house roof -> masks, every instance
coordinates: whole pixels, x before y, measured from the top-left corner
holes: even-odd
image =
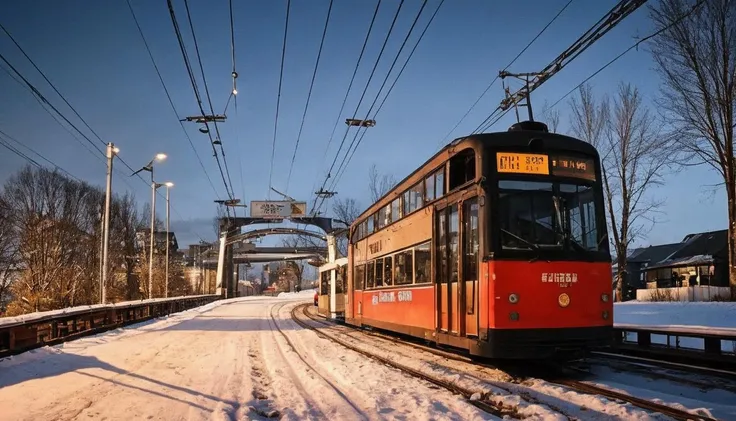
[[[650,268],[656,268],[680,266],[690,266],[710,264],[713,262],[714,256],[721,256],[727,248],[728,242],[728,230],[720,230],[708,232],[692,234],[688,234],[683,240],[680,247],[654,265],[650,265]]]
[[[673,243],[671,244],[666,244],[634,249],[628,257],[627,260],[633,263],[655,263],[663,260],[681,248],[684,244],[680,243]]]

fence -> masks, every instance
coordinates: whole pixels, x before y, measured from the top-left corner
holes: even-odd
[[[697,286],[690,287],[658,288],[637,289],[636,294],[636,300],[641,301],[714,301],[718,300],[721,301],[730,299],[731,291],[729,287]]]
[[[15,317],[0,318],[0,358],[47,345],[53,345],[80,337],[104,331],[205,305],[221,298],[218,294],[124,302],[113,304],[84,306],[52,311],[36,313]]]

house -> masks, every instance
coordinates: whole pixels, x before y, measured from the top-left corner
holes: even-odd
[[[665,259],[681,247],[683,243],[666,244],[651,246],[633,249],[627,257],[627,262],[626,269],[629,275],[628,280],[631,288],[636,289],[646,288],[646,269],[653,264],[655,264]],[[618,271],[618,265],[617,260],[614,260],[612,267],[615,281],[615,275]]]
[[[687,235],[680,244],[678,249],[660,261],[648,266],[646,270],[647,288],[685,287],[699,285],[708,286],[728,286],[728,231],[724,230],[714,231]]]

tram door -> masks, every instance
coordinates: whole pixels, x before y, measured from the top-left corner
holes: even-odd
[[[459,229],[459,220],[458,203],[453,203],[442,209],[437,209],[436,218],[436,275],[437,290],[439,294],[438,317],[438,327],[441,332],[460,334],[459,299],[458,281]]]
[[[479,211],[478,198],[475,197],[462,202],[462,225],[461,238],[462,250],[461,248],[462,267],[461,274],[462,280],[461,284],[463,289],[461,296],[464,321],[465,335],[474,336],[478,336],[479,278]]]
[[[479,209],[477,197],[457,203],[436,211],[436,246],[437,276],[436,280],[439,293],[438,325],[441,332],[463,335],[478,335],[478,316],[479,284],[478,280],[479,256]]]

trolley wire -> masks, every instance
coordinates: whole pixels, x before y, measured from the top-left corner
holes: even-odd
[[[195,32],[189,6],[188,0],[184,0],[184,2],[187,18],[189,24],[194,45],[197,59],[202,77],[205,90],[205,94],[210,108],[210,112],[214,115],[214,109],[209,90],[207,81]],[[212,121],[214,126],[217,138],[220,144],[220,150],[222,157],[226,175],[228,180],[225,184],[226,191],[231,200],[234,196],[230,174],[228,167],[219,127],[216,121]],[[229,192],[228,189],[228,184],[229,182]]]
[[[239,132],[239,117],[237,99],[237,80],[238,74],[236,70],[236,51],[235,42],[234,21],[233,0],[229,0],[229,13],[230,35],[231,56],[232,68],[231,76],[232,78],[232,90],[225,108],[224,114],[226,114],[230,99],[231,97],[233,99],[235,111],[235,136],[236,144],[238,147],[238,152],[240,152],[240,145],[241,147]],[[243,174],[242,157],[242,153],[238,153],[237,156],[238,160],[239,174],[240,182],[243,196],[242,196],[245,201],[245,187]],[[231,186],[234,194],[234,186]]]
[[[382,57],[389,39],[392,33],[405,0],[401,0],[395,14],[381,48],[374,64],[367,82],[355,110],[352,114],[353,118],[356,116],[363,101],[366,93],[375,74],[378,65]],[[324,181],[320,190],[324,189],[335,165],[346,140],[351,126],[348,125],[332,164]],[[343,156],[343,162],[347,156],[347,152],[344,158]],[[321,203],[324,203],[324,197],[323,199]],[[319,207],[315,210],[318,211]]]
[[[354,82],[358,70],[362,61],[363,56],[369,39],[381,4],[381,0],[378,0],[365,38],[347,90],[344,97],[329,139],[326,146],[322,163],[320,167],[324,167],[329,150],[329,148],[334,138],[335,133],[341,117]],[[313,216],[316,216],[317,211],[315,207],[319,196],[315,196],[312,206]],[[317,187],[319,176],[316,176],[313,189]],[[330,178],[330,170],[325,177]],[[342,146],[338,150],[338,155]],[[334,161],[332,165],[334,166]]]
[[[290,165],[286,183],[285,193],[288,194],[288,190],[291,176],[295,161],[298,148],[307,114],[314,85],[325,40],[327,31],[331,15],[334,0],[330,0],[327,14],[315,65],[311,80],[306,102],[296,141]]]
[[[513,65],[536,41],[557,19],[568,7],[572,2],[574,0],[569,0],[557,13],[537,34],[514,58],[504,69],[504,71]],[[444,144],[451,135],[468,116],[487,93],[500,77],[500,73],[495,76],[482,93],[461,118],[443,138],[440,143]],[[480,124],[482,125],[486,122]]]
[[[269,180],[267,192],[267,198],[270,198],[272,184],[272,180],[276,145],[278,124],[280,107],[280,103],[282,88],[284,65],[287,42],[288,31],[290,11],[291,0],[287,0],[286,13],[283,41],[281,56],[280,70],[276,109],[273,134],[272,148],[269,173]]]
[[[390,67],[379,89],[377,94],[368,110],[364,119],[369,119],[371,112],[381,96],[383,89],[388,81],[393,70],[399,58],[414,30],[425,8],[427,1],[425,0],[419,10]],[[341,177],[366,133],[368,128],[358,128],[349,146],[345,157],[337,171],[337,176],[333,181],[331,189],[335,186]],[[411,53],[401,69],[403,70],[411,57]],[[375,119],[378,109],[372,118]],[[358,139],[359,134],[361,136],[359,141]],[[395,80],[400,76],[400,72]],[[386,96],[391,93],[389,91]],[[392,87],[396,85],[394,83]]]
[[[629,52],[634,49],[638,48],[639,45],[651,39],[656,37],[666,31],[677,25],[696,11],[698,7],[703,4],[706,0],[701,0],[688,11],[668,25],[653,33],[639,40],[623,51],[589,76],[572,89],[562,96],[549,107],[550,109],[554,107],[582,86]]]
[[[172,110],[177,118],[177,120],[189,144],[195,155],[197,160],[205,175],[213,191],[219,200],[220,197],[209,174],[206,169],[200,155],[196,149],[190,135],[179,118],[179,114],[174,104],[169,91],[165,83],[159,68],[153,56],[152,52],[132,6],[130,0],[126,0],[132,17],[143,42],[146,50],[167,98]]]
[[[170,15],[175,34],[177,39],[186,69],[190,79],[191,86],[192,86],[199,109],[203,116],[206,115],[201,96],[192,67],[183,39],[182,35],[171,0],[167,0]],[[225,185],[226,193],[232,200],[232,195],[228,189],[228,185],[222,165],[219,159],[208,123],[205,120],[205,125],[215,159],[224,185]],[[229,208],[225,209],[229,217]]]

